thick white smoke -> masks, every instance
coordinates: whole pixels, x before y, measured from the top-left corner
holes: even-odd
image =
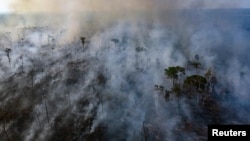
[[[169,4],[176,8],[189,7],[217,7],[208,4],[190,1],[182,7],[179,1],[147,1],[141,5],[142,1],[129,1],[127,6],[114,1],[103,2],[97,1],[76,1],[63,4],[58,1],[43,2],[29,0],[31,1],[19,1],[20,11],[25,10],[36,12],[36,5],[40,6],[41,11],[49,9],[49,13],[55,13],[69,9],[75,11],[66,15],[69,19],[58,26],[49,27],[40,26],[33,18],[28,18],[27,23],[34,22],[33,26],[22,28],[17,31],[3,34],[1,40],[0,78],[1,82],[1,112],[8,108],[10,115],[16,115],[16,117],[9,116],[6,121],[7,134],[12,138],[16,136],[25,141],[42,140],[89,140],[85,138],[99,131],[106,133],[100,137],[104,140],[114,141],[121,140],[155,140],[159,139],[164,140],[198,140],[205,137],[203,133],[191,133],[187,131],[180,135],[178,129],[183,121],[200,124],[204,127],[206,123],[193,113],[194,108],[186,98],[174,99],[170,101],[166,101],[163,96],[154,90],[154,85],[162,85],[169,91],[173,83],[164,75],[164,69],[170,66],[184,66],[198,54],[202,65],[202,70],[187,72],[191,74],[197,73],[204,74],[210,67],[215,72],[218,80],[214,94],[229,94],[233,97],[220,101],[222,108],[225,104],[230,110],[237,111],[234,118],[224,118],[225,122],[231,122],[244,123],[249,122],[249,107],[248,84],[250,84],[249,69],[248,41],[249,33],[242,24],[231,22],[236,17],[232,15],[222,21],[220,17],[229,15],[220,11],[212,12],[199,10],[195,11],[174,11],[166,10],[163,14],[154,8],[164,9],[164,5]],[[80,2],[91,11],[97,10],[97,14],[77,14],[81,8]],[[141,10],[146,12],[142,14],[138,12],[136,16],[126,15],[128,10],[138,10],[137,6]],[[80,43],[79,35],[87,35],[84,46]],[[109,16],[110,10],[112,6],[117,6],[113,15]],[[59,13],[59,20],[52,20],[54,24],[64,20]],[[7,138],[3,130],[1,132],[3,140]],[[156,12],[148,17],[145,13]],[[15,127],[22,127],[19,132]],[[12,17],[8,22],[13,23]],[[217,17],[218,12],[223,15]],[[59,7],[52,8],[54,4]],[[44,14],[40,17],[48,17]],[[13,122],[7,120],[12,118]],[[23,120],[27,122],[20,123]]]

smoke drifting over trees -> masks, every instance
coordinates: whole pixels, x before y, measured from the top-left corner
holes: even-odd
[[[231,3],[224,4],[219,2],[215,4],[208,1],[201,3],[191,0],[184,4],[179,1],[141,1],[137,0],[124,2],[111,0],[107,2],[80,0],[72,2],[50,1],[39,1],[32,0],[13,3],[13,7],[18,11],[32,13],[23,15],[13,15],[3,18],[1,25],[12,27],[11,32],[1,34],[0,43],[0,125],[4,128],[0,129],[0,140],[20,140],[29,141],[38,140],[42,141],[55,140],[65,141],[74,140],[126,141],[206,140],[206,124],[220,123],[227,124],[250,124],[248,87],[250,83],[249,59],[249,21],[244,17],[250,13],[249,10],[204,10],[198,8],[229,7]],[[17,28],[13,28],[13,21],[19,21],[24,20]],[[36,22],[42,18],[45,23]],[[186,8],[190,10],[176,10]],[[52,8],[55,4],[59,7]],[[65,15],[60,13],[65,11]]]

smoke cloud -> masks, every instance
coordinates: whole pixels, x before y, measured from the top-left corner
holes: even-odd
[[[52,12],[59,13],[63,12],[64,13],[72,12],[96,11],[94,12],[100,11],[98,12],[107,11],[122,12],[134,10],[141,10],[166,9],[182,9],[187,8],[191,9],[196,8],[242,8],[249,7],[250,3],[246,0],[226,0],[228,1],[220,0],[215,1],[211,0],[188,0],[184,1],[180,0],[132,0],[125,1],[119,0],[110,0],[106,1],[98,0],[80,0],[68,1],[62,2],[58,0],[46,0],[42,1],[36,0],[14,0],[11,5],[13,9],[17,12],[48,12],[48,13]]]
[[[197,74],[204,75],[208,69],[212,69],[218,80],[211,95],[222,96],[219,100],[219,104],[222,108],[221,113],[214,117],[221,117],[220,123],[231,123],[250,124],[248,86],[250,85],[249,42],[250,33],[246,18],[238,19],[239,15],[247,15],[248,11],[226,12],[222,10],[203,11],[199,9],[241,7],[244,1],[237,1],[230,0],[226,2],[221,0],[214,2],[207,0],[203,1],[193,0],[182,1],[178,0],[136,0],[132,1],[112,0],[107,1],[93,0],[79,0],[62,2],[58,0],[43,1],[33,0],[20,0],[13,3],[13,8],[16,12],[26,15],[12,15],[5,20],[5,25],[15,25],[17,20],[20,27],[12,31],[1,34],[0,63],[0,87],[1,113],[7,109],[7,117],[0,115],[6,122],[0,122],[6,128],[7,134],[13,138],[26,141],[41,140],[93,140],[100,137],[100,140],[116,141],[125,140],[131,141],[146,140],[205,140],[206,134],[206,125],[218,121],[209,117],[205,117],[206,113],[201,113],[199,117],[200,107],[189,103],[195,103],[196,99],[170,97],[171,100],[165,100],[163,94],[154,90],[154,85],[162,85],[166,90],[171,90],[172,82],[164,74],[164,69],[170,66],[186,66],[190,60],[194,60],[197,55],[202,65],[201,70],[190,70],[186,75]],[[2,129],[0,139],[8,140]],[[84,46],[80,40],[80,36],[86,37]],[[180,9],[191,9],[184,11],[177,11]]]
[[[27,15],[23,18],[25,22],[20,25],[25,26],[29,26],[36,25],[34,26],[48,25],[48,24],[67,29],[68,33],[64,40],[73,40],[75,36],[85,35],[88,34],[91,36],[96,32],[106,28],[115,23],[122,20],[130,20],[130,22],[139,20],[156,21],[168,21],[168,25],[170,22],[174,25],[179,22],[177,18],[176,14],[178,14],[177,10],[184,9],[200,9],[223,8],[238,8],[247,6],[249,2],[245,0],[238,1],[232,0],[225,1],[221,0],[216,1],[208,0],[184,0],[186,1],[178,0],[130,0],[126,1],[120,0],[110,0],[106,1],[98,0],[83,0],[65,1],[63,2],[59,0],[46,0],[42,1],[36,0],[14,0],[10,6],[15,13],[32,15],[33,14],[43,14],[47,16],[39,18],[44,19],[37,22],[38,18],[27,18]],[[10,23],[15,23],[18,21],[14,20]],[[56,16],[60,15],[60,18],[55,18]],[[48,18],[49,14],[52,18]]]

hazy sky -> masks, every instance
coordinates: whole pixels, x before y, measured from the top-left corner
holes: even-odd
[[[10,4],[12,0],[0,0],[0,13],[6,13],[11,12]]]
[[[126,10],[135,9],[151,9],[152,7],[163,8],[169,8],[176,7],[181,9],[184,8],[250,8],[250,0],[125,0],[127,1],[121,0],[66,0],[62,2],[61,0],[0,0],[0,13],[8,13],[12,11],[21,12],[19,11],[26,12],[43,12],[48,11],[50,12],[55,10],[55,9],[61,12],[65,9],[65,6],[72,8],[73,7],[78,7],[75,9],[86,10],[110,10],[115,9],[117,10],[122,9],[120,10],[128,9]]]

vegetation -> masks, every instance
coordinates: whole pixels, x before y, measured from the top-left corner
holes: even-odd
[[[207,82],[206,78],[200,75],[191,75],[193,76],[188,76],[184,81],[184,87],[189,90],[195,88],[196,91],[200,92],[204,92],[205,90],[205,89]]]
[[[6,48],[5,51],[8,58],[9,64],[11,64],[10,54],[11,50],[10,48]]]
[[[80,37],[81,42],[84,47],[86,40],[86,38],[84,37]]]
[[[95,58],[90,60],[78,59],[80,58],[68,60],[63,57],[57,60],[47,61],[48,65],[39,65],[45,62],[32,62],[30,67],[24,70],[24,59],[21,55],[21,69],[22,75],[13,75],[1,83],[0,98],[2,103],[0,109],[0,124],[3,128],[0,139],[5,140],[24,140],[23,134],[26,133],[30,126],[34,126],[36,130],[34,136],[39,140],[40,133],[45,133],[44,129],[49,127],[48,132],[53,131],[47,135],[45,140],[66,141],[75,140],[92,141],[104,141],[109,140],[108,135],[110,131],[108,123],[100,121],[96,122],[100,113],[109,114],[104,112],[109,105],[112,109],[117,109],[117,103],[126,108],[128,103],[120,103],[121,99],[129,100],[142,105],[147,102],[146,99],[140,99],[145,87],[141,87],[141,82],[146,80],[143,79],[137,82],[137,76],[140,72],[133,73],[129,79],[120,78],[130,82],[121,85],[125,93],[132,91],[138,94],[134,100],[126,95],[118,100],[112,96],[112,90],[119,94],[120,90],[109,89],[111,81],[109,74],[107,76],[106,68],[99,68],[95,63],[101,61]],[[170,110],[175,109],[170,112],[180,122],[174,130],[174,134],[185,132],[195,133],[200,136],[204,136],[202,127],[206,124],[220,122],[220,114],[221,108],[216,97],[212,94],[210,89],[214,90],[214,86],[217,81],[212,69],[202,70],[199,60],[199,55],[195,56],[196,61],[191,64],[192,68],[186,68],[179,66],[171,66],[165,69],[165,75],[171,82],[171,86],[169,89],[169,83],[154,86],[155,90],[161,94],[160,101],[167,105],[159,108],[165,109],[168,105]],[[139,126],[139,136],[135,140],[149,141],[156,140],[162,140],[164,137],[158,127],[158,123],[150,122],[149,120],[155,120],[159,114],[149,114],[150,118],[146,117],[148,113],[145,113],[145,121]],[[87,74],[87,68],[92,66],[87,63],[93,63],[97,71]],[[148,51],[143,47],[137,47],[134,52],[143,53]],[[52,67],[64,61],[61,66],[62,70],[51,69],[46,67]],[[81,37],[80,40],[82,44],[81,49],[87,45],[85,37]],[[12,49],[5,49],[5,51],[11,65],[10,54]],[[184,113],[190,113],[198,122],[190,119]],[[122,115],[126,116],[135,111],[129,109]],[[110,39],[117,45],[121,42],[117,39]],[[157,106],[152,106],[153,112],[158,112]],[[74,56],[75,54],[68,53],[64,56]],[[38,81],[38,75],[42,78]],[[61,110],[54,110],[59,107]],[[118,131],[123,132],[124,128]],[[182,108],[186,106],[188,110]],[[128,128],[127,125],[121,127]],[[157,103],[158,107],[162,104]],[[31,66],[37,63],[37,66]],[[245,75],[242,71],[242,77]],[[153,100],[149,102],[158,102]],[[118,133],[117,130],[112,132]],[[34,121],[35,125],[31,125]],[[135,104],[134,107],[139,106]]]
[[[176,67],[170,67],[166,69],[165,70],[165,74],[168,78],[172,79],[173,86],[174,86],[176,81],[179,77],[180,73],[181,74],[185,75],[185,68],[178,66],[174,66]]]

